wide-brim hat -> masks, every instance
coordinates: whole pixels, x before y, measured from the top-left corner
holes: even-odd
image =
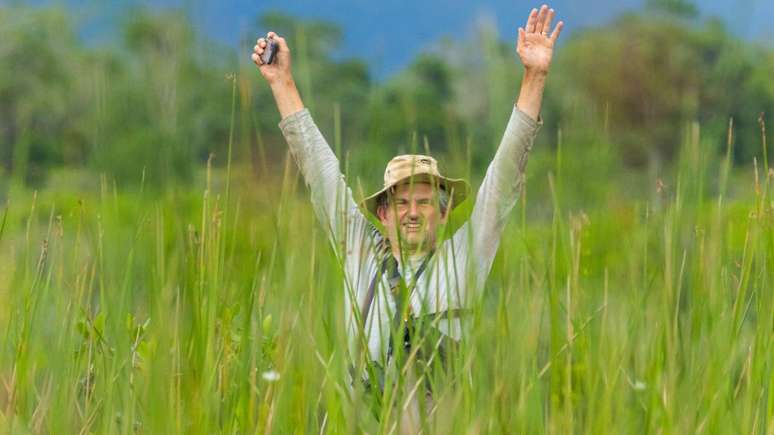
[[[377,208],[380,197],[393,187],[408,183],[429,183],[445,190],[449,195],[450,202],[448,212],[463,202],[467,196],[470,188],[468,183],[463,179],[455,179],[446,177],[440,174],[436,160],[430,156],[422,155],[400,155],[393,158],[387,165],[384,175],[384,187],[377,192],[365,198],[361,203],[363,207],[377,217]]]

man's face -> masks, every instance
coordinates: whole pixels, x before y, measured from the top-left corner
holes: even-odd
[[[446,216],[440,212],[438,200],[434,186],[428,183],[414,183],[395,186],[390,197],[389,205],[385,207],[380,207],[377,212],[381,222],[387,230],[387,234],[392,246],[400,246],[407,252],[411,253],[428,251],[434,246],[439,226],[446,222]],[[398,237],[400,237],[400,245],[398,245]]]

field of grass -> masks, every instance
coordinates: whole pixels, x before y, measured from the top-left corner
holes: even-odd
[[[388,388],[384,397],[395,405],[382,407],[376,419],[360,386],[351,389],[347,374],[349,359],[343,325],[341,272],[320,226],[315,222],[306,190],[289,158],[270,175],[257,178],[241,165],[202,170],[191,184],[158,191],[140,188],[123,190],[108,178],[71,171],[53,175],[48,187],[38,192],[11,186],[0,212],[0,433],[126,433],[130,434],[213,433],[397,433],[396,422],[413,388]],[[482,300],[475,304],[470,329],[423,423],[424,433],[774,433],[774,172],[763,165],[732,170],[729,161],[703,150],[699,141],[687,140],[678,163],[658,179],[592,163],[603,151],[567,153],[537,149],[529,166],[528,186],[507,227]]]

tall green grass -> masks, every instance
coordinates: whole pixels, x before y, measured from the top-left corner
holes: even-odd
[[[61,174],[62,183],[36,193],[14,186],[0,217],[0,433],[397,433],[401,414],[414,386],[386,389],[387,405],[375,416],[361,387],[350,388],[343,316],[343,277],[324,233],[314,219],[307,193],[288,155],[279,166],[256,177],[245,164],[231,164],[233,123],[225,169],[204,168],[191,186],[153,192],[141,189],[123,191],[108,177],[83,176],[88,190],[66,185],[79,173]],[[474,305],[470,330],[422,421],[424,433],[774,433],[774,201],[771,190],[774,174],[765,166],[732,170],[732,139],[724,156],[713,155],[697,126],[689,127],[678,163],[658,179],[621,172],[611,154],[610,144],[593,144],[591,150],[536,149],[528,169],[528,186],[507,226],[483,298]],[[342,126],[326,132],[337,150]],[[364,170],[356,168],[348,175],[354,190]],[[462,168],[470,164],[456,156]]]

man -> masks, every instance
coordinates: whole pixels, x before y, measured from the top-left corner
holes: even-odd
[[[433,157],[418,155],[398,156],[389,162],[384,175],[384,188],[367,198],[358,206],[339,169],[339,162],[302,103],[291,73],[291,51],[284,39],[271,31],[266,35],[280,47],[273,62],[265,65],[261,59],[268,42],[263,37],[257,41],[252,58],[271,88],[282,119],[279,125],[309,188],[317,217],[328,231],[344,269],[345,311],[352,355],[365,355],[357,367],[365,367],[366,380],[383,383],[384,369],[417,361],[420,357],[413,349],[430,344],[430,352],[442,350],[441,343],[459,340],[463,332],[459,314],[465,310],[483,286],[492,264],[507,217],[515,204],[522,184],[527,157],[540,124],[539,115],[544,87],[555,43],[564,24],[560,21],[551,32],[554,10],[544,5],[538,10],[533,9],[524,28],[518,30],[517,51],[525,69],[519,96],[499,147],[479,190],[470,219],[447,240],[439,240],[440,230],[446,222],[450,211],[464,199],[467,193],[467,182],[441,176]],[[378,231],[364,215],[371,212],[382,225]],[[423,331],[435,331],[437,339],[428,340],[426,332],[416,333],[419,324],[425,324]]]

